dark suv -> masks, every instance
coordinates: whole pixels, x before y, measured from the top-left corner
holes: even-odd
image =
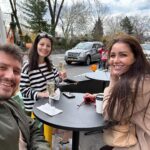
[[[98,61],[100,59],[100,55],[99,54],[98,49],[102,47],[103,43],[98,41],[93,41],[91,42],[81,42],[76,45],[76,46],[71,49],[66,51],[65,54],[65,60],[67,64],[71,64],[73,62],[82,62],[86,64],[86,65],[90,65],[92,63],[90,62]]]

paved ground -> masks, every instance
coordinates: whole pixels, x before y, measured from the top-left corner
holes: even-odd
[[[102,134],[100,133],[99,132],[88,135],[84,135],[85,131],[84,132],[80,132],[80,149],[78,150],[99,150],[101,146],[102,147],[104,145],[102,139]],[[69,144],[66,144],[62,146],[61,147],[58,143],[60,139],[58,136],[53,136],[53,149],[51,150],[71,150],[71,145],[72,147],[71,143],[72,143],[71,139],[69,140],[70,142]]]
[[[101,146],[102,147],[104,145],[102,139],[102,134],[100,133],[94,133],[90,135],[84,135],[85,132],[81,132],[80,137],[80,150],[99,150]]]

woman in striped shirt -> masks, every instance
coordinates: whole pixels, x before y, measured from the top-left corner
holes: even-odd
[[[58,80],[64,77],[60,76],[58,71],[54,66],[51,61],[48,57],[49,57],[52,51],[53,41],[52,36],[44,32],[39,34],[38,34],[29,53],[29,61],[25,62],[23,67],[22,70],[20,88],[20,90],[22,94],[25,107],[25,109],[27,112],[31,112],[34,104],[38,98],[47,97],[48,97],[48,92],[46,91],[46,87],[47,81],[51,80],[55,80],[56,82],[60,81]]]

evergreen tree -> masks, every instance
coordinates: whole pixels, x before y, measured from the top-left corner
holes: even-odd
[[[120,25],[122,28],[122,30],[128,34],[133,34],[133,25],[132,25],[130,20],[127,16],[121,20]]]
[[[46,2],[42,0],[27,0],[23,3],[22,9],[23,7],[23,11],[26,16],[25,17],[26,20],[28,25],[24,25],[33,31],[35,33],[37,33],[43,31],[49,32],[50,30],[50,26],[47,22],[47,21],[44,20],[44,16],[45,16],[47,11]]]
[[[101,39],[103,36],[103,26],[102,22],[100,18],[99,17],[95,24],[94,28],[92,32],[93,38],[96,40],[101,40]]]

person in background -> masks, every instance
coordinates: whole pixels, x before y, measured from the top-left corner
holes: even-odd
[[[48,97],[49,95],[47,91],[46,92],[47,85],[47,81],[54,80],[57,85],[64,77],[65,79],[65,74],[59,74],[59,73],[56,67],[54,66],[49,58],[51,54],[53,45],[53,40],[52,36],[46,33],[47,32],[42,32],[37,35],[29,52],[29,60],[25,61],[25,62],[22,69],[20,86],[20,90],[23,97],[23,99],[25,107],[25,110],[29,115],[32,111],[32,109],[35,102],[40,98]]]
[[[9,44],[5,45],[1,45],[0,48],[0,133],[0,143],[1,149],[6,150],[32,150],[30,149],[39,150],[50,150],[50,147],[46,141],[45,141],[43,136],[33,120],[25,114],[21,107],[11,98],[17,89],[19,85],[21,74],[22,60],[21,51],[17,46],[13,45],[7,45]]]
[[[108,51],[105,47],[104,44],[99,50],[100,58],[99,65],[99,69],[104,70],[102,69],[107,69],[107,63],[108,55]]]
[[[122,125],[129,123],[135,125],[135,130],[137,139],[137,143],[133,146],[129,147],[123,147],[123,148],[107,146],[107,145],[99,150],[111,150],[109,149],[118,150],[149,150],[150,144],[150,64],[146,58],[140,45],[138,41],[134,37],[127,35],[120,35],[113,39],[110,45],[109,52],[109,57],[110,75],[111,75],[110,79],[110,83],[108,87],[104,91],[104,101],[103,106],[104,110],[103,115],[105,120],[110,121],[116,121]]]

